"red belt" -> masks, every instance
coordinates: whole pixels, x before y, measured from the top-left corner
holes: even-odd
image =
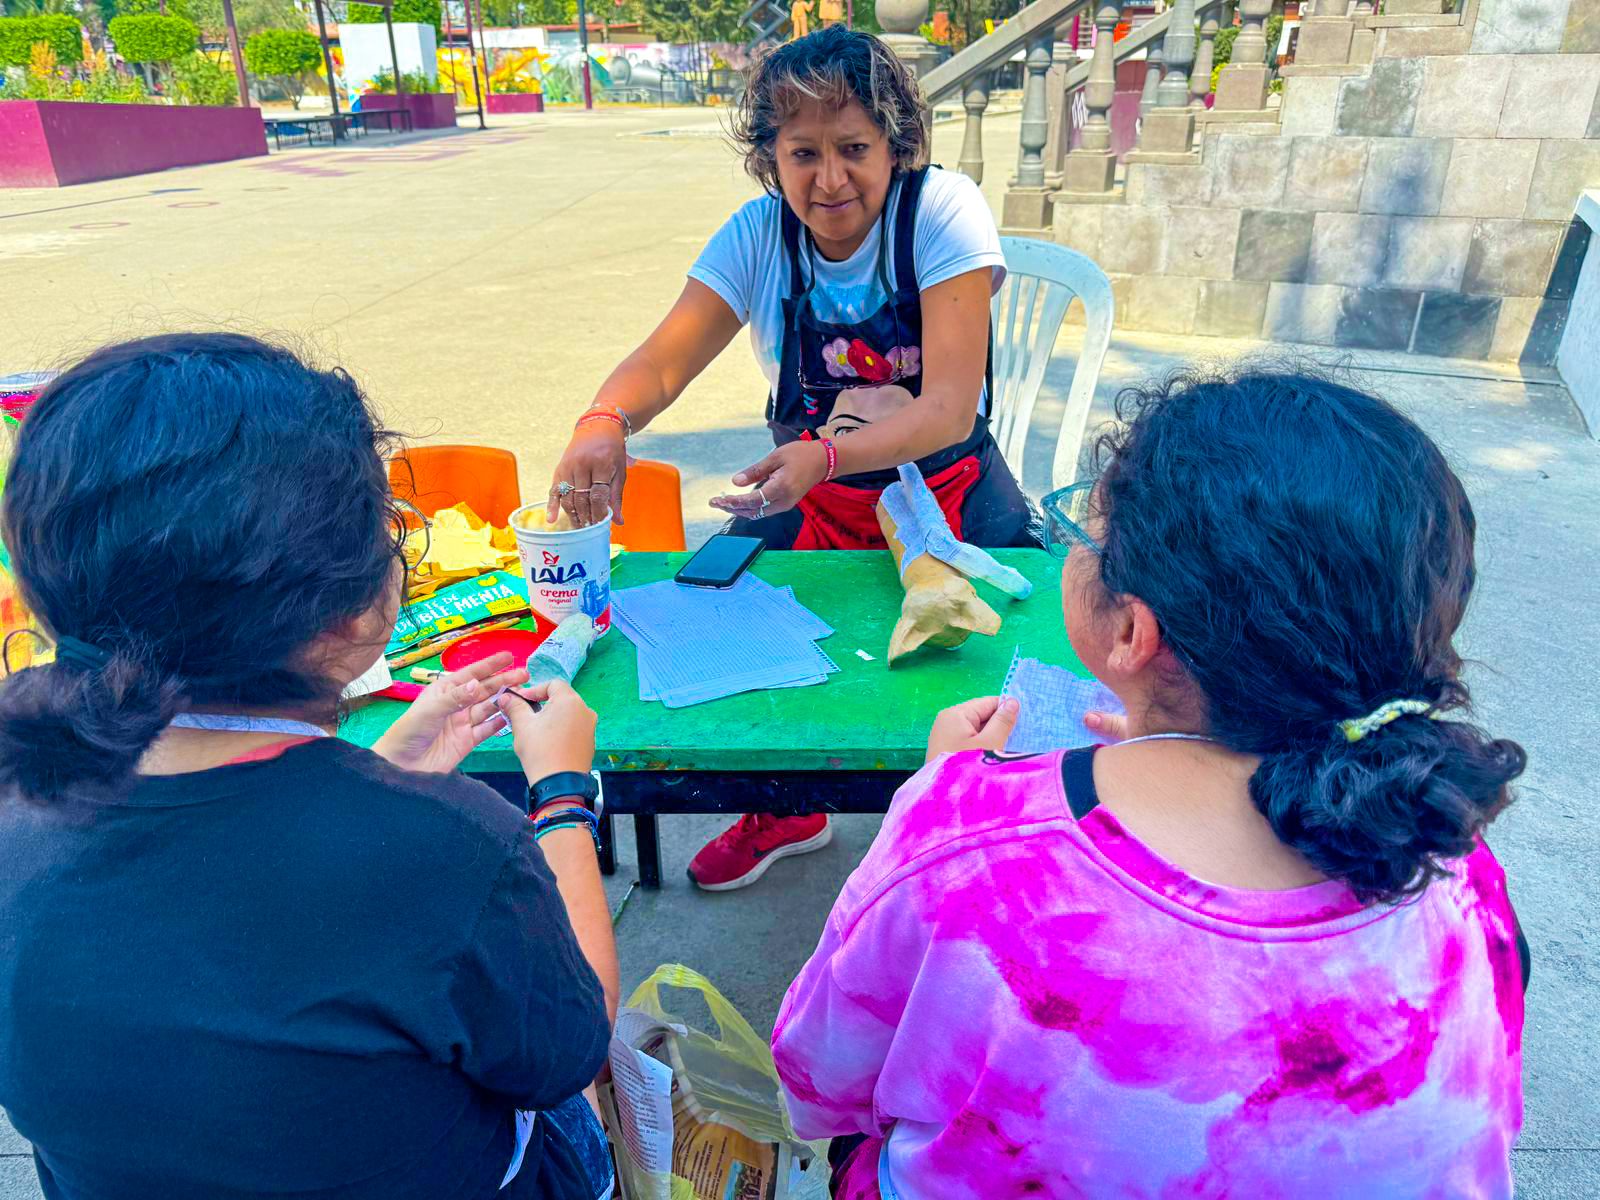
[[[815,485],[798,503],[804,521],[793,545],[794,550],[884,549],[887,545],[874,511],[883,489],[864,489],[833,482]],[[967,497],[980,478],[980,465],[977,456],[967,456],[926,479],[956,538],[962,537],[962,508]]]

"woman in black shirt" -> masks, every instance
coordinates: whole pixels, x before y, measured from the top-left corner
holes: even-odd
[[[541,711],[499,689],[527,683],[502,660],[436,684],[372,753],[331,738],[341,689],[381,655],[397,612],[403,568],[383,458],[389,440],[348,375],[311,369],[289,352],[234,334],[159,337],[101,350],[52,382],[24,424],[4,494],[4,530],[24,596],[58,645],[56,661],[0,683],[0,1104],[33,1147],[44,1195],[65,1200],[449,1200],[486,1197],[594,1200],[612,1187],[598,1124],[583,1092],[602,1066],[618,989],[615,952],[589,828],[580,818],[548,829],[454,768],[471,747],[509,723],[530,782],[591,767],[594,716],[570,688],[528,690]]]

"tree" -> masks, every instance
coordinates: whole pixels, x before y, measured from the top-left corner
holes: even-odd
[[[178,58],[170,65],[175,93],[182,104],[219,107],[233,105],[237,99],[237,83],[231,63],[224,65],[203,53],[197,51]]]
[[[255,75],[276,79],[297,110],[305,92],[306,78],[322,67],[322,56],[320,44],[316,36],[306,31],[294,29],[269,29],[257,32],[246,42],[243,51],[247,67]]]
[[[49,47],[57,64],[77,64],[83,60],[82,29],[77,19],[69,14],[52,13],[37,15],[0,18],[0,66],[26,66],[30,63],[33,46],[41,43]]]
[[[267,29],[304,27],[305,19],[292,0],[235,0],[232,5],[241,46],[253,35]],[[221,0],[186,0],[190,11],[185,14],[199,26],[204,44],[217,47],[215,57],[220,63],[226,56],[227,29]]]
[[[395,0],[392,12],[393,23],[414,23],[431,25],[438,34],[442,27],[442,10],[440,0]],[[384,23],[384,11],[380,6],[351,3],[347,8],[346,23]]]
[[[198,30],[193,23],[181,17],[146,13],[120,15],[108,22],[108,32],[119,55],[128,62],[145,65],[147,76],[153,65],[167,74],[173,61],[188,56],[197,50]]]
[[[648,33],[659,40],[679,43],[744,41],[745,35],[741,27],[741,19],[749,0],[642,0],[641,18]]]
[[[525,26],[529,25],[542,26],[575,23],[576,0],[484,0],[484,15],[489,25]],[[596,0],[592,14],[610,0]]]
[[[143,15],[158,15],[182,18],[186,20],[192,20],[192,0],[112,0],[116,15],[120,16]]]

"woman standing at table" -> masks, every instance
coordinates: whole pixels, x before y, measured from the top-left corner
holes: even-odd
[[[234,334],[159,337],[100,350],[48,385],[22,427],[4,498],[4,532],[24,594],[58,644],[55,662],[10,675],[0,689],[0,1103],[29,1143],[48,1200],[592,1200],[610,1194],[610,1169],[598,1121],[583,1092],[603,1063],[618,984],[615,951],[586,808],[595,717],[565,685],[530,691],[541,711],[498,690],[527,682],[504,655],[432,685],[370,752],[333,738],[341,691],[382,653],[397,614],[403,561],[382,453],[389,442],[348,375],[310,369],[286,351]],[[535,798],[535,819],[453,768],[508,719]]]
[[[732,479],[751,491],[711,501],[734,518],[727,531],[761,537],[774,549],[862,549],[886,546],[874,512],[878,497],[901,463],[917,463],[959,538],[986,548],[1034,544],[1029,506],[988,431],[990,299],[1005,276],[1004,261],[992,215],[975,184],[962,175],[930,167],[922,100],[907,67],[877,38],[834,26],[789,43],[761,60],[733,123],[748,171],[765,190],[724,223],[691,269],[682,295],[655,331],[612,372],[578,426],[555,472],[548,502],[585,525],[613,507],[625,519],[626,439],[668,408],[746,323],[769,390],[765,412],[777,449]],[[775,859],[821,847],[830,837],[825,815],[794,818],[748,817],[697,855],[689,873],[702,887],[723,891],[753,883]]]

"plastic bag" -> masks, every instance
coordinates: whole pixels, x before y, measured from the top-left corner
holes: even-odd
[[[799,1140],[793,1132],[768,1044],[706,978],[686,967],[672,963],[658,968],[633,994],[619,1015],[611,1052],[613,1082],[602,1098],[616,1155],[622,1200],[691,1200],[708,1196],[760,1200],[809,1200],[827,1195],[826,1157],[821,1146]],[[683,1006],[690,997],[673,993],[694,993],[705,1005],[712,1029]],[[671,1135],[671,1170],[663,1170],[665,1144]]]

